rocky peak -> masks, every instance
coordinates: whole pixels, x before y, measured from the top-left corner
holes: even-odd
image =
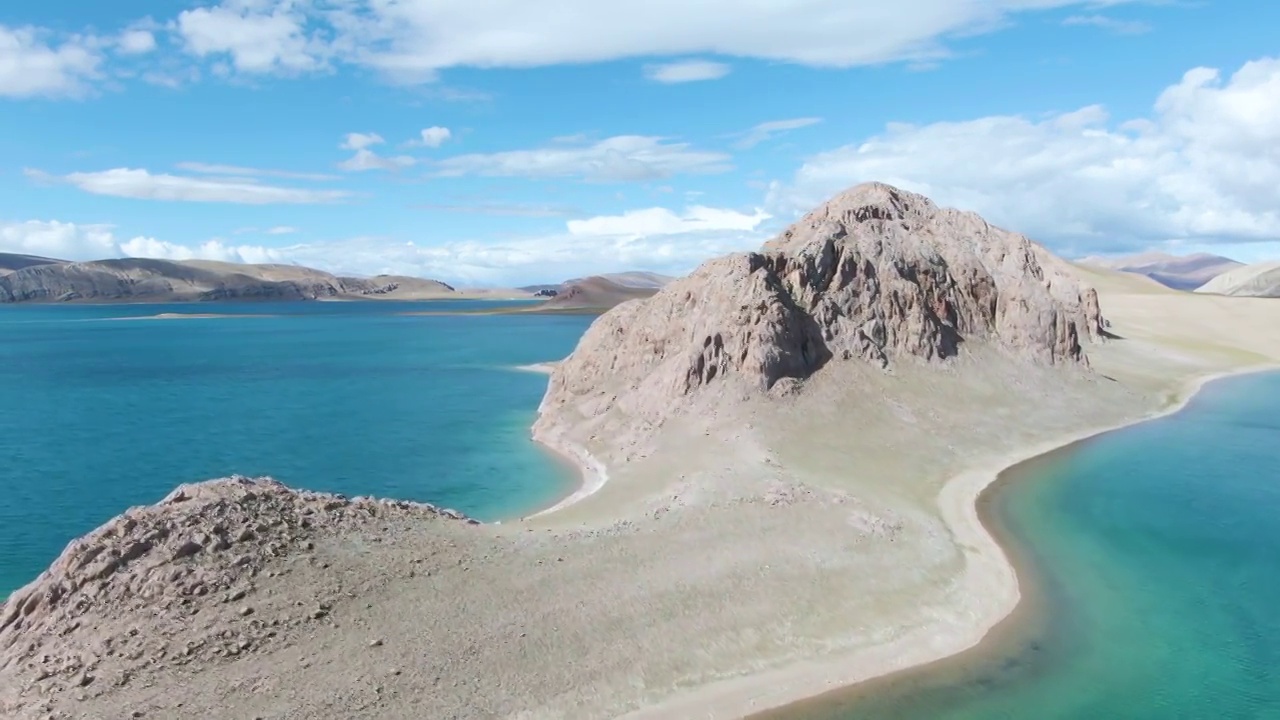
[[[732,377],[765,391],[784,378],[804,379],[831,361],[864,361],[887,367],[902,357],[941,362],[959,353],[965,342],[988,342],[1031,362],[1088,366],[1083,344],[1099,335],[1102,323],[1095,292],[1080,286],[1066,264],[1024,236],[993,227],[976,214],[938,207],[927,198],[877,182],[852,187],[802,218],[758,252],[732,255],[709,261],[687,277],[670,284],[650,299],[622,304],[593,323],[574,352],[553,374],[543,412],[574,402],[585,415],[596,415],[616,401],[603,388],[618,388],[616,402],[649,407],[654,415],[673,400]]]

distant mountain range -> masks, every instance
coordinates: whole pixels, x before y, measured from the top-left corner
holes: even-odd
[[[631,299],[643,299],[652,295],[675,278],[655,273],[634,271],[599,275],[569,280],[557,285],[528,286],[520,288],[549,298],[545,305],[547,310],[590,309],[607,309]]]
[[[1087,257],[1080,260],[1082,264],[1134,273],[1143,275],[1171,288],[1182,290],[1195,290],[1219,275],[1237,268],[1243,267],[1243,263],[1221,256],[1204,253],[1181,256],[1153,252],[1119,257]]]
[[[388,275],[366,278],[340,276],[301,266],[267,264],[257,265],[202,261],[179,261],[133,258],[77,262],[23,255],[0,253],[0,303],[31,302],[159,302],[375,299],[414,300],[462,296],[454,287],[434,280]]]
[[[1201,293],[1236,296],[1280,298],[1280,262],[1270,261],[1237,267],[1215,277],[1195,291]]]
[[[630,299],[649,297],[673,278],[650,272],[625,272],[578,278],[555,285],[537,285],[509,290],[460,290],[440,281],[413,277],[382,275],[369,278],[342,276],[303,266],[276,264],[242,264],[200,260],[178,261],[138,258],[110,259],[80,262],[20,254],[0,253],[0,303],[265,301],[280,300],[407,300],[487,298],[502,299],[544,297],[546,310],[603,310]]]

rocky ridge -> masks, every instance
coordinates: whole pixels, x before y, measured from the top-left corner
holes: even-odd
[[[943,361],[957,354],[965,342],[984,341],[1033,362],[1088,366],[1084,343],[1103,337],[1103,321],[1095,290],[1081,286],[1065,263],[1022,235],[996,228],[974,213],[940,208],[928,199],[878,182],[855,186],[810,213],[758,251],[712,259],[685,278],[669,283],[652,298],[620,304],[593,323],[573,353],[554,370],[534,434],[550,440],[553,428],[600,415],[617,406],[637,419],[658,422],[687,395],[731,380],[749,392],[791,387],[832,361],[859,360],[888,368],[900,358]],[[571,406],[578,417],[562,415]]]
[[[1280,298],[1280,261],[1268,261],[1237,267],[1215,277],[1195,290],[1199,293],[1243,297]]]
[[[13,271],[0,275],[0,303],[45,302],[153,302],[306,300],[329,299],[415,299],[450,296],[456,291],[451,286],[434,280],[396,276],[379,276],[371,278],[344,277],[301,266],[239,264],[205,261],[175,261],[139,258],[123,258],[74,263],[62,261],[32,262],[19,266],[15,261]]]
[[[31,583],[12,594],[0,610],[0,714],[15,712],[29,702],[67,691],[91,695],[131,683],[133,676],[153,669],[229,659],[270,645],[290,627],[323,620],[331,601],[318,597],[312,605],[268,613],[255,594],[255,582],[274,559],[311,552],[320,539],[364,525],[400,520],[476,522],[457,512],[425,504],[293,490],[273,479],[236,477],[180,486],[157,504],[133,508],[68,546],[52,566]]]
[[[1240,262],[1221,256],[1203,253],[1180,256],[1157,252],[1150,252],[1134,255],[1115,257],[1103,257],[1093,256],[1081,258],[1078,262],[1084,265],[1122,271],[1142,275],[1170,288],[1182,290],[1193,290],[1224,273],[1243,266]]]

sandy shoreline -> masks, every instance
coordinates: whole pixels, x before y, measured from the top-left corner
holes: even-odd
[[[1207,384],[1217,379],[1278,370],[1279,364],[1207,373],[1187,381],[1169,405],[1138,418],[1082,431],[1016,451],[954,476],[939,492],[938,507],[960,544],[977,549],[971,560],[980,569],[992,603],[990,615],[976,619],[969,635],[940,638],[905,637],[895,643],[818,662],[808,662],[761,675],[737,678],[696,689],[675,700],[624,715],[622,720],[656,720],[673,717],[746,717],[785,711],[785,706],[817,700],[822,695],[847,691],[856,685],[944,660],[979,646],[991,630],[1013,613],[1023,596],[1014,563],[1005,549],[983,523],[977,505],[984,492],[1008,469],[1095,437],[1177,413]]]
[[[1038,469],[1028,467],[1070,454],[1078,447],[1104,436],[1176,414],[1182,411],[1208,385],[1219,380],[1280,371],[1280,364],[1206,374],[1187,382],[1184,392],[1165,409],[1154,411],[1149,416],[1087,434],[1010,464],[979,490],[973,506],[978,527],[989,536],[992,544],[1002,555],[1014,573],[1018,599],[1004,616],[991,625],[981,639],[972,645],[934,659],[830,690],[821,694],[751,715],[749,720],[789,720],[796,717],[827,717],[835,708],[846,714],[857,707],[858,701],[884,691],[886,685],[909,677],[913,680],[924,678],[927,672],[946,672],[949,683],[955,676],[968,677],[968,672],[994,662],[1003,662],[1014,647],[1023,648],[1033,627],[1047,621],[1035,605],[1042,602],[1040,586],[1026,578],[1038,576],[1044,568],[1027,558],[1024,549],[1012,545],[1016,540],[1008,529],[1000,526],[989,503],[991,495],[1007,483],[1035,482]]]

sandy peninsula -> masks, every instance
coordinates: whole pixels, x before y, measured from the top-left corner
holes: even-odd
[[[78,545],[0,611],[0,710],[14,717],[511,718],[738,718],[961,651],[979,642],[1019,602],[1018,580],[1004,552],[980,524],[974,500],[1004,467],[1075,440],[1176,409],[1208,378],[1280,364],[1280,301],[1190,294],[1129,274],[1068,264],[972,216],[934,208],[923,199],[875,185],[852,191],[799,224],[763,253],[715,261],[646,300],[622,304],[596,322],[575,354],[554,368],[534,436],[580,463],[586,481],[570,500],[529,518],[485,525],[436,521],[439,511],[365,503],[354,510],[323,497],[269,488],[273,504],[246,536],[241,508],[263,500],[253,484],[215,485],[207,503],[169,512],[140,509],[111,527],[105,537],[152,538],[144,551],[124,541]],[[86,574],[106,557],[115,563],[108,575]],[[206,534],[185,543],[189,520]],[[216,511],[235,519],[217,526],[207,519]],[[200,596],[192,578],[218,592]]]

